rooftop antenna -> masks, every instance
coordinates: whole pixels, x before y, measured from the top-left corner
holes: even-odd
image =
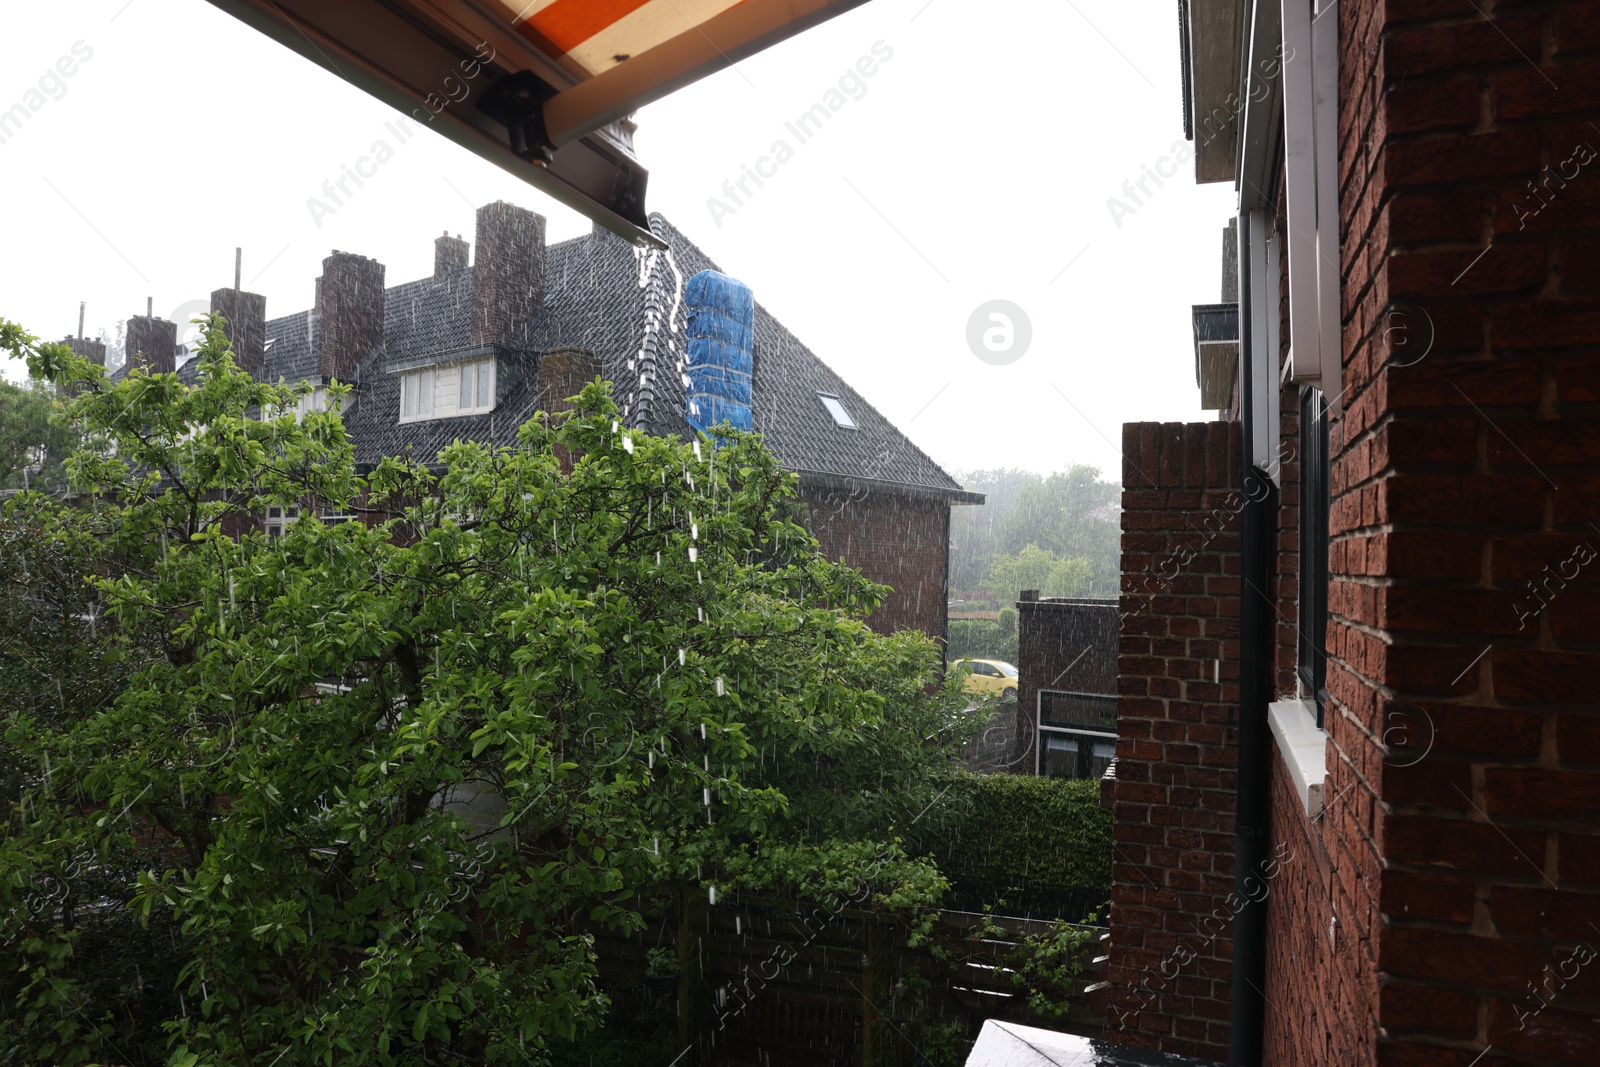
[[[80,301],[80,314],[78,332],[77,336],[78,340],[82,341],[84,337],[85,313],[86,301]]]
[[[236,247],[235,270],[235,290],[241,290],[242,252],[242,247]]]

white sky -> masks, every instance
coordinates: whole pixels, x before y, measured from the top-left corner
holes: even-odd
[[[1194,186],[1189,163],[1117,227],[1106,202],[1182,140],[1176,4],[1117,0],[877,0],[641,111],[636,146],[651,175],[647,207],[666,215],[946,469],[1014,466],[1045,472],[1088,461],[1116,480],[1123,421],[1205,421],[1194,379],[1189,306],[1219,299],[1221,230],[1233,210],[1230,186]],[[0,314],[51,340],[76,331],[79,300],[88,301],[88,335],[154,305],[166,316],[232,282],[234,246],[243,245],[245,288],[266,294],[269,318],[310,307],[321,259],[336,248],[379,258],[391,285],[432,273],[433,238],[446,229],[472,239],[474,206],[504,198],[548,215],[552,241],[584,233],[590,224],[495,166],[429,132],[400,145],[384,127],[395,112],[200,0],[96,0],[8,9],[0,19],[0,112],[20,102],[78,41],[93,52],[0,151],[6,250],[0,261]],[[968,316],[992,298],[1019,304],[1032,320],[1032,345],[1018,361],[1000,367],[977,359],[966,343]],[[824,96],[879,41],[893,53],[819,134],[802,145],[783,127]],[[336,214],[314,221],[306,201],[381,138],[396,152]],[[795,152],[737,211],[714,220],[707,203],[782,138]],[[6,361],[0,372],[19,379],[22,366]]]

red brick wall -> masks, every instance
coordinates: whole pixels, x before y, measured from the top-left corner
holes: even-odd
[[[945,640],[950,505],[944,499],[893,493],[877,489],[851,491],[802,477],[798,497],[809,509],[809,524],[828,558],[844,561],[874,581],[891,586],[893,590],[867,623],[880,633],[916,628],[941,641]]]
[[[1600,959],[1580,965],[1579,943],[1600,948],[1600,709],[1600,561],[1575,563],[1600,545],[1600,318],[1600,158],[1555,181],[1542,168],[1572,159],[1575,145],[1600,145],[1600,5],[1352,1],[1341,6],[1341,201],[1345,382],[1344,417],[1333,425],[1327,816],[1311,824],[1276,772],[1273,839],[1306,847],[1272,887],[1267,1064],[1594,1064],[1600,1054]],[[1389,362],[1396,328],[1432,348],[1415,366]]]
[[[1225,1059],[1230,1001],[1236,745],[1233,713],[1238,697],[1240,442],[1237,422],[1128,425],[1123,428],[1123,593],[1120,604],[1118,765],[1114,794],[1114,848],[1107,1034],[1116,1041],[1183,1054]]]

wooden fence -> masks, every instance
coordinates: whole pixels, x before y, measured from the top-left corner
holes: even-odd
[[[698,892],[685,899],[668,938],[665,927],[631,938],[596,935],[601,981],[616,990],[643,988],[646,949],[675,943],[685,968],[675,991],[659,994],[675,997],[681,1047],[691,1050],[673,1067],[851,1067],[959,1063],[986,1018],[997,1018],[1096,1036],[1103,1025],[1079,995],[1065,1019],[1034,1013],[1010,966],[1013,941],[984,935],[984,916],[960,912],[940,912],[929,942],[913,949],[907,942],[908,928],[864,911],[740,895],[711,904]],[[1092,931],[1077,991],[1097,980],[1103,933]],[[1049,931],[1047,921],[993,917],[1013,937]]]

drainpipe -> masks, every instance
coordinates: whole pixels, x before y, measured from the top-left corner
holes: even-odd
[[[1229,1063],[1233,1067],[1260,1067],[1264,1020],[1264,988],[1267,897],[1262,874],[1268,854],[1269,763],[1270,747],[1267,707],[1270,697],[1270,647],[1273,607],[1267,598],[1273,482],[1254,462],[1253,413],[1258,399],[1254,394],[1249,300],[1253,262],[1249,213],[1241,212],[1238,218],[1241,418],[1241,483],[1245,500],[1242,513],[1240,632],[1240,682],[1236,808],[1236,851],[1235,900],[1243,903],[1235,915]]]

